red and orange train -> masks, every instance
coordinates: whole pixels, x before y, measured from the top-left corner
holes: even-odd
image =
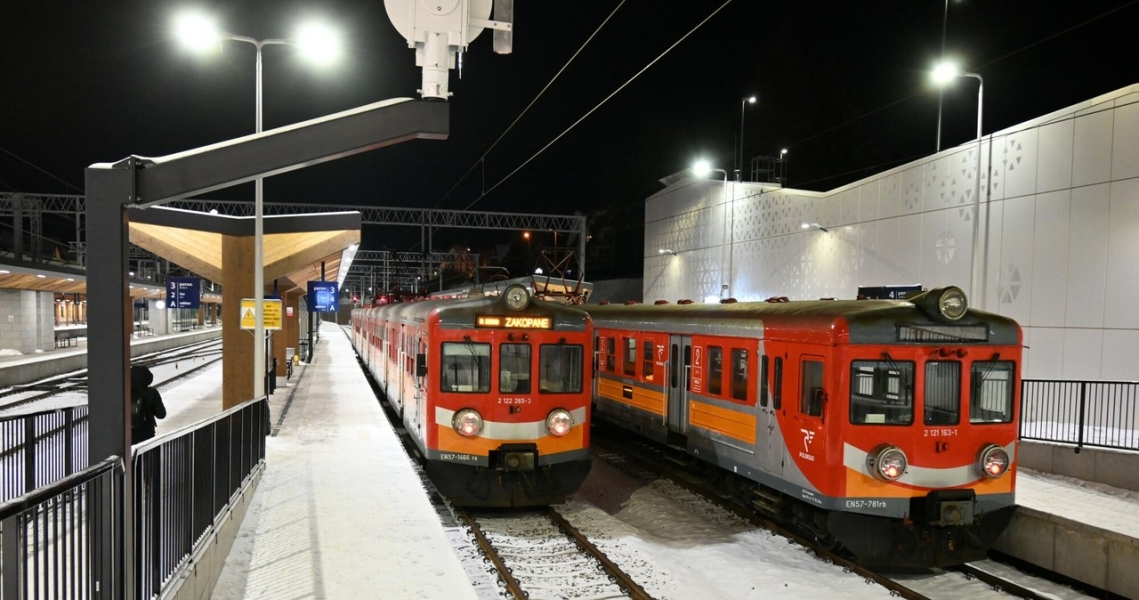
[[[584,306],[596,328],[595,416],[680,448],[740,484],[748,502],[771,513],[792,519],[823,541],[844,547],[866,565],[923,567],[955,564],[982,557],[1013,513],[1022,343],[1019,325],[1007,318],[970,309],[960,288],[951,287],[927,291],[908,300],[791,301],[746,303]]]
[[[355,350],[402,421],[423,458],[425,472],[439,491],[460,505],[482,507],[522,507],[559,502],[579,487],[591,468],[589,453],[592,373],[589,357],[593,331],[589,317],[579,309],[533,299],[523,285],[513,285],[497,296],[404,302],[354,310],[352,318],[352,337]]]

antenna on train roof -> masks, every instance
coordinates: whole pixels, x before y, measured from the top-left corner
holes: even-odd
[[[416,65],[422,68],[422,87],[418,91],[425,100],[431,98],[445,100],[449,98],[449,70],[456,67],[456,55],[461,74],[461,53],[486,27],[494,30],[493,47],[494,53],[507,54],[512,53],[512,34],[513,0],[493,0],[495,20],[491,20],[492,0],[441,0],[436,2],[424,2],[420,0],[384,0],[385,9],[392,24],[416,52]]]

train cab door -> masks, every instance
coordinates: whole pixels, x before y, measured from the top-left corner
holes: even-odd
[[[784,449],[783,437],[778,417],[782,409],[783,394],[784,360],[783,356],[769,356],[765,351],[763,342],[760,344],[760,389],[758,398],[757,441],[757,449],[760,455],[760,467],[771,474],[781,476],[783,471]]]
[[[670,340],[670,352],[668,362],[668,399],[666,419],[669,430],[687,435],[688,431],[688,392],[691,375],[692,355],[692,344],[690,336],[682,335],[671,335]]]

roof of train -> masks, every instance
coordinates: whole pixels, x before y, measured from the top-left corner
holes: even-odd
[[[385,305],[368,309],[357,309],[366,311],[370,314],[380,314],[392,320],[423,322],[434,316],[443,327],[451,326],[474,327],[476,317],[480,315],[541,315],[554,317],[552,330],[582,330],[589,320],[588,315],[578,307],[540,300],[532,298],[528,307],[520,311],[514,311],[507,309],[501,296],[476,296],[466,298],[425,300]]]
[[[943,338],[963,335],[967,329],[986,328],[985,343],[1020,345],[1020,328],[1013,320],[1003,316],[971,309],[957,322],[933,321],[912,302],[901,300],[816,300],[780,302],[744,302],[720,304],[602,305],[583,305],[598,327],[624,327],[649,331],[702,334],[712,333],[749,337],[797,339],[801,341],[868,343],[897,343],[901,325],[914,327]],[[965,338],[956,341],[975,343],[981,340]]]

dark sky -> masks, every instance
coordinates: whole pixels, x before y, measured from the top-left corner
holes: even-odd
[[[741,98],[756,93],[761,101],[746,109],[745,156],[789,151],[788,178],[791,187],[826,190],[934,152],[938,98],[927,84],[927,72],[942,51],[943,0],[813,2],[632,0],[624,3],[540,100],[465,179],[469,170],[620,3],[516,0],[514,55],[493,55],[487,31],[463,55],[463,74],[451,73],[451,139],[410,142],[273,178],[266,182],[266,201],[451,208],[559,214],[638,207],[661,186],[657,181],[704,155],[722,168],[732,168],[739,141]],[[44,1],[6,3],[0,24],[0,191],[80,194],[85,165],[137,155],[163,155],[251,133],[254,127],[254,50],[234,41],[207,58],[191,57],[170,39],[169,19],[183,3],[154,0]],[[1139,0],[950,0],[945,51],[985,78],[984,131],[991,132],[1139,81]],[[347,41],[343,61],[318,73],[284,46],[264,50],[264,124],[267,129],[393,97],[414,96],[420,80],[413,53],[390,24],[381,1],[276,1],[200,2],[232,33],[258,38],[288,37],[299,18],[316,12],[341,28]],[[942,148],[963,143],[976,135],[976,81],[967,78],[945,94]],[[524,168],[506,177],[693,29],[693,33]],[[373,240],[365,230],[365,249],[409,250],[419,239],[416,231]],[[252,199],[252,185],[211,193],[214,198]],[[456,242],[472,237],[471,232],[450,232]]]

